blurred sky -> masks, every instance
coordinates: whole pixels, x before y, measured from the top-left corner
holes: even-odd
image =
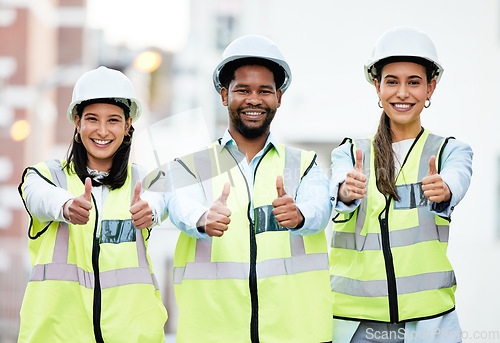
[[[188,34],[189,16],[189,0],[182,0],[87,0],[88,8],[88,26],[104,30],[106,40],[113,44],[123,44],[140,49],[153,46],[168,51],[176,52],[183,48]]]

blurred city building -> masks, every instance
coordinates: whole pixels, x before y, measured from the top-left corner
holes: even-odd
[[[16,341],[19,322],[19,311],[30,268],[29,258],[26,254],[28,220],[27,215],[17,191],[23,170],[29,164],[63,153],[71,137],[72,129],[65,117],[58,114],[65,112],[75,78],[89,62],[85,42],[85,0],[36,1],[38,2],[7,0],[0,3],[0,82],[0,215],[2,219],[0,226],[0,342]]]

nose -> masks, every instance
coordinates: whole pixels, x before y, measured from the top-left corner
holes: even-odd
[[[402,83],[399,88],[397,93],[397,97],[398,97],[403,100],[404,99],[405,99],[409,96],[408,89],[406,85]]]
[[[246,102],[248,105],[257,106],[262,104],[262,100],[257,92],[251,92],[248,97],[247,96]]]
[[[99,123],[97,130],[98,135],[105,137],[107,135],[108,131],[108,129],[105,121],[103,121]]]

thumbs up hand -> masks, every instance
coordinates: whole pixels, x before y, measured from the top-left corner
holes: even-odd
[[[92,183],[91,179],[87,177],[85,181],[85,193],[77,197],[69,200],[64,204],[63,209],[63,215],[70,223],[78,225],[83,225],[87,223],[89,219],[90,215],[90,211],[92,208],[91,197]]]
[[[356,160],[355,165],[353,169],[347,173],[346,179],[339,188],[339,192],[338,196],[343,203],[348,204],[357,199],[363,199],[367,191],[366,189],[367,185],[366,182],[367,178],[363,170],[363,162],[362,151],[358,148],[356,151]]]
[[[276,186],[278,198],[272,202],[273,210],[276,220],[281,227],[295,228],[300,225],[301,227],[304,221],[304,218],[302,214],[295,204],[293,198],[289,195],[287,195],[284,189],[282,176],[278,176],[276,180]]]
[[[229,196],[230,192],[230,184],[226,183],[223,188],[222,194],[212,205],[209,210],[205,212],[203,216],[198,220],[197,227],[202,228],[207,235],[211,237],[214,236],[221,237],[228,228],[230,222],[230,218],[231,212],[227,206],[227,200]]]
[[[142,187],[141,181],[137,181],[135,187],[130,209],[132,224],[138,229],[144,229],[152,226],[153,222],[153,218],[152,211],[148,203],[140,198],[141,187]]]
[[[429,161],[429,171],[427,176],[422,179],[422,190],[429,201],[440,203],[438,202],[448,201],[451,197],[451,193],[447,184],[443,181],[441,177],[438,173],[436,167],[436,157],[432,155]]]

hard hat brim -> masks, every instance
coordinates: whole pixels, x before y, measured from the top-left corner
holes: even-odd
[[[142,110],[140,102],[136,99],[132,98],[126,98],[131,101],[130,110],[130,116],[132,119],[132,123],[133,123],[140,117]],[[72,101],[68,108],[67,113],[67,117],[70,122],[74,125],[75,125],[74,118],[77,113],[77,106],[81,103],[88,100],[93,100],[91,99],[86,99],[84,100]],[[116,97],[110,97],[108,99],[112,99]],[[104,97],[104,98],[108,98],[108,97]]]
[[[285,75],[284,81],[280,88],[283,94],[290,85],[292,77],[290,68],[288,64],[283,60],[276,59],[269,57],[256,56],[248,55],[234,55],[225,59],[218,64],[213,73],[213,80],[214,86],[218,93],[220,93],[223,86],[220,81],[220,74],[223,68],[229,63],[240,59],[253,58],[257,58],[270,61],[276,63],[283,71]]]

